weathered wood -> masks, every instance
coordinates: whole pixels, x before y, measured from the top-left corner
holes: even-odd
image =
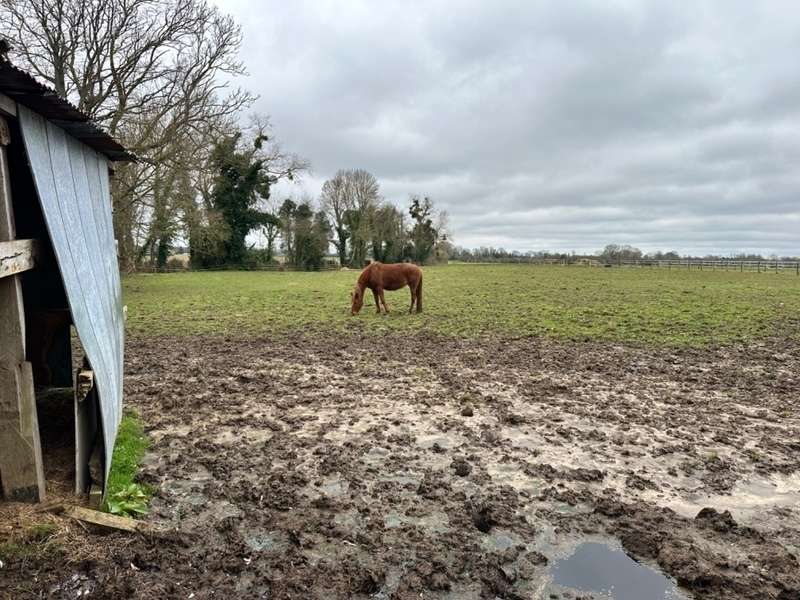
[[[78,520],[82,522],[108,530],[135,532],[141,531],[147,528],[141,527],[142,523],[135,520],[77,506],[73,506],[65,508],[65,514],[71,518]]]
[[[0,146],[6,146],[10,144],[10,132],[6,120],[0,114]]]
[[[36,240],[26,239],[28,240],[22,240],[0,241],[0,278],[20,273],[34,268],[38,257],[38,250],[39,246]]]
[[[0,477],[3,493],[9,499],[24,501],[43,501],[45,494],[45,488],[31,363],[26,362],[25,345],[25,318],[20,275],[13,276],[0,278]],[[15,239],[15,228],[10,189],[10,179],[5,145],[0,145],[0,242],[8,242]],[[6,127],[5,119],[0,115],[0,132]]]
[[[12,117],[16,117],[17,113],[16,102],[4,94],[0,93],[0,115],[3,115]]]
[[[0,365],[0,476],[4,495],[7,499],[15,501],[38,502],[45,499],[45,483],[33,384],[32,372],[30,363],[13,364],[6,362]]]
[[[86,369],[82,369],[78,371],[76,381],[76,400],[81,403],[86,397],[94,385],[94,374],[92,370]]]
[[[98,436],[97,409],[97,398],[94,383],[93,371],[81,369],[76,373],[74,406],[75,422],[76,494],[81,495],[91,492],[92,478],[90,464],[92,452],[92,447]]]
[[[154,535],[165,534],[169,531],[163,527],[150,523],[86,508],[77,506],[68,506],[64,508],[64,514],[83,523],[91,525],[109,531],[121,531],[133,533],[140,533]]]

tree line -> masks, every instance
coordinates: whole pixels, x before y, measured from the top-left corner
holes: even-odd
[[[323,184],[319,201],[307,198],[299,201],[287,197],[280,204],[271,199],[270,186],[276,181],[267,169],[263,151],[266,135],[261,131],[248,141],[240,132],[219,142],[211,155],[215,175],[207,208],[208,221],[190,231],[189,250],[192,266],[202,268],[226,266],[255,266],[275,263],[278,252],[282,252],[286,263],[300,269],[317,270],[324,266],[331,244],[336,250],[336,265],[360,268],[370,259],[385,262],[411,261],[425,263],[445,258],[447,251],[446,214],[435,210],[433,202],[427,197],[411,196],[407,214],[381,196],[379,182],[370,172],[360,169],[342,170]],[[247,244],[248,234],[262,232],[265,242],[259,247]]]
[[[279,181],[297,181],[310,168],[307,160],[284,150],[274,137],[269,119],[255,114],[246,126],[243,117],[256,98],[249,92],[230,83],[245,70],[238,57],[242,40],[240,25],[205,0],[0,0],[0,34],[11,41],[13,63],[35,74],[136,154],[138,162],[117,164],[112,184],[113,218],[121,269],[132,270],[141,265],[162,268],[175,247],[188,244],[193,266],[241,266],[274,261],[279,250],[297,268],[320,269],[332,243],[340,264],[359,267],[367,260],[427,262],[443,256],[447,249],[446,214],[437,212],[428,197],[411,196],[407,213],[382,199],[376,177],[361,169],[340,171],[324,185],[320,199],[275,201],[270,192]],[[247,240],[256,231],[266,238],[265,247],[255,247]]]
[[[472,262],[496,262],[524,260],[541,261],[553,261],[571,263],[588,260],[596,260],[604,263],[613,264],[620,262],[645,261],[652,260],[676,261],[688,259],[750,261],[785,260],[800,260],[800,257],[780,257],[774,254],[768,256],[752,253],[738,253],[727,255],[708,254],[701,256],[696,256],[681,254],[676,251],[660,251],[644,252],[635,246],[620,244],[609,244],[601,250],[591,254],[583,254],[543,251],[510,251],[503,248],[483,247],[472,249],[457,247],[450,249],[450,258],[455,261]]]
[[[121,268],[128,270],[143,262],[164,263],[173,245],[183,237],[207,241],[209,224],[219,219],[213,204],[221,201],[217,188],[220,163],[218,148],[245,135],[261,139],[259,148],[260,172],[270,183],[294,178],[308,168],[308,162],[285,150],[267,134],[271,128],[267,118],[255,116],[250,126],[242,127],[243,116],[255,100],[253,94],[230,83],[245,70],[238,57],[242,39],[240,25],[205,0],[1,0],[0,5],[0,34],[11,42],[10,59],[18,66],[35,74],[138,156],[138,162],[117,164],[112,184],[113,220]],[[230,254],[238,244],[241,230],[215,231],[229,240],[217,240]]]
[[[375,260],[383,262],[413,261],[421,264],[435,261],[446,260],[450,246],[447,229],[447,214],[443,211],[436,211],[432,199],[414,194],[410,195],[407,214],[382,198],[378,182],[372,174],[363,169],[341,170],[323,184],[320,199],[320,208],[330,223],[333,235],[331,241],[336,250],[339,264],[359,267],[364,264],[368,255]]]

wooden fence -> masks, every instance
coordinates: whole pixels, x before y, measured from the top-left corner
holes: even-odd
[[[189,266],[181,267],[175,267],[169,266],[160,268],[150,265],[139,265],[128,273],[178,273],[199,272],[242,271],[299,272],[315,272],[286,264],[270,264],[268,265],[240,266],[220,266],[209,268],[194,268]],[[338,264],[325,264],[315,271],[337,271],[341,269]]]
[[[725,259],[717,260],[695,259],[673,260],[649,260],[643,259],[634,261],[617,261],[616,265],[612,263],[605,263],[604,266],[613,266],[635,268],[681,269],[687,270],[734,271],[744,272],[749,271],[769,273],[792,273],[800,276],[800,261],[770,260],[732,260]]]
[[[755,272],[768,273],[790,273],[800,276],[800,260],[746,260],[724,259],[690,259],[660,260],[650,259],[605,261],[594,258],[582,258],[574,257],[561,258],[509,257],[496,259],[488,258],[456,261],[468,264],[523,264],[626,268],[647,268],[671,270],[675,269],[692,270]]]

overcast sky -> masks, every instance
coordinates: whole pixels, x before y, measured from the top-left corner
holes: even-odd
[[[687,253],[751,251],[800,255],[800,2],[702,1],[481,2],[300,2],[245,0],[215,0],[244,26],[243,59],[250,75],[240,83],[261,96],[255,109],[270,115],[282,144],[312,161],[313,173],[296,192],[317,195],[323,182],[341,168],[365,168],[378,177],[384,197],[401,206],[411,192],[427,195],[448,212],[456,244],[469,247],[485,245],[521,250],[595,251],[608,243],[630,243],[645,250],[672,249]]]

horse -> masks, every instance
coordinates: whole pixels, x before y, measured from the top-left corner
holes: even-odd
[[[406,263],[385,264],[378,262],[372,262],[361,272],[354,289],[351,293],[351,313],[354,317],[363,306],[365,288],[372,290],[378,315],[381,313],[381,302],[387,314],[389,310],[384,297],[384,290],[395,291],[407,285],[411,291],[411,303],[409,314],[413,312],[415,304],[418,313],[422,312],[422,270],[414,264]]]

